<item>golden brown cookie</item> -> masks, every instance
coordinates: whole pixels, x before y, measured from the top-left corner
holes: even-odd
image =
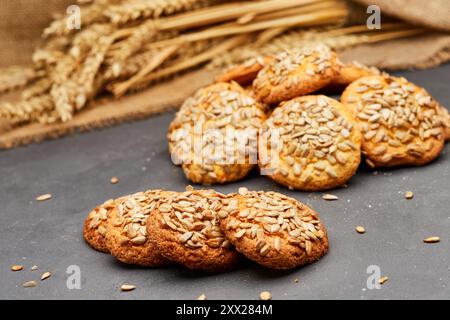
[[[221,212],[221,226],[226,236],[236,248],[240,252],[250,259],[264,266],[275,269],[290,269],[316,261],[326,254],[328,249],[328,240],[326,230],[317,213],[305,205],[294,199],[276,192],[250,191],[242,187],[238,193]]]
[[[450,113],[445,107],[441,106],[443,121],[444,125],[445,137],[446,141],[450,141]]]
[[[149,236],[153,244],[162,255],[171,261],[176,262],[191,269],[215,272],[229,269],[235,265],[239,259],[239,255],[225,238],[220,228],[219,223],[218,213],[229,199],[225,196],[211,190],[197,190],[176,194],[168,197],[150,217],[147,226]]]
[[[237,83],[218,83],[199,90],[193,97],[186,100],[170,126],[168,136],[170,152],[175,163],[181,164],[183,170],[188,179],[195,183],[206,184],[220,184],[238,180],[246,176],[257,163],[257,137],[259,129],[266,117],[262,106],[249,95]]]
[[[167,265],[168,261],[160,255],[154,244],[150,242],[147,232],[147,221],[152,212],[164,201],[171,198],[174,193],[169,191],[153,190],[141,192],[125,197],[120,201],[116,201],[116,208],[112,210],[107,224],[106,239],[106,244],[111,254],[121,262],[148,267],[158,267]]]
[[[105,242],[106,229],[107,225],[107,220],[111,211],[115,208],[115,203],[113,199],[110,199],[99,206],[95,208],[89,213],[84,222],[83,232],[83,236],[87,243],[94,249],[105,253],[109,253],[108,249]]]
[[[274,104],[314,92],[328,85],[335,79],[339,69],[336,54],[327,47],[323,45],[317,45],[315,46],[292,50],[284,52],[276,56],[274,60],[266,65],[258,74],[253,83],[253,88],[257,99],[263,103]]]
[[[273,111],[272,115],[265,121],[259,142],[259,158],[261,173],[268,176],[277,182],[290,188],[308,191],[314,191],[330,189],[343,185],[355,174],[360,163],[361,135],[351,114],[342,104],[335,100],[322,95],[317,96],[306,96],[293,99],[284,103]]]
[[[359,63],[355,61],[348,64],[342,64],[339,70],[337,77],[332,81],[332,85],[347,86],[353,82],[361,78],[369,76],[388,76],[388,74],[382,71],[375,67],[370,67]]]
[[[251,85],[257,75],[263,68],[266,64],[273,60],[273,57],[268,56],[264,57],[260,56],[260,57],[253,58],[246,61],[241,64],[232,67],[228,69],[222,74],[216,78],[216,82],[229,82],[234,81],[243,86]]]
[[[373,76],[363,78],[351,84],[344,92],[341,98],[342,103],[356,114],[362,133],[362,150],[368,164],[372,167],[391,167],[405,165],[424,165],[434,160],[441,152],[444,146],[444,135],[443,118],[440,112],[439,104],[423,89],[409,82],[404,78]]]

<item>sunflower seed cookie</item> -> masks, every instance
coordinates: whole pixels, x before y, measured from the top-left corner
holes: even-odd
[[[360,163],[361,135],[351,114],[342,104],[335,100],[322,95],[299,97],[286,102],[274,110],[272,114],[265,123],[259,141],[259,161],[262,174],[267,175],[275,181],[292,189],[308,191],[316,191],[330,189],[343,185],[355,174]]]
[[[424,165],[434,160],[441,152],[444,146],[444,134],[443,119],[439,104],[423,89],[409,82],[404,78],[373,76],[360,79],[350,85],[344,92],[341,98],[342,103],[350,110],[354,112],[360,125],[362,136],[362,151],[366,158],[367,163],[372,167],[391,167],[405,165]]]
[[[317,45],[315,46],[292,50],[284,52],[276,56],[274,60],[266,65],[258,74],[253,83],[253,88],[256,98],[263,103],[274,104],[314,92],[326,86],[331,83],[338,73],[339,69],[336,54],[327,47],[323,45]]]
[[[326,230],[317,213],[305,205],[294,199],[276,192],[250,191],[242,187],[239,192],[220,213],[222,230],[236,249],[250,259],[264,266],[275,269],[290,269],[316,261],[326,254],[328,249],[328,240]]]
[[[108,220],[106,234],[106,244],[111,254],[121,262],[148,267],[158,267],[167,265],[168,261],[160,255],[154,244],[150,242],[147,232],[147,221],[152,212],[164,201],[171,198],[174,193],[169,191],[156,190],[144,191],[125,197],[120,201],[116,201],[116,207],[111,212]]]
[[[218,83],[199,90],[195,95],[184,103],[169,128],[168,138],[170,151],[174,162],[181,164],[183,170],[188,179],[195,183],[206,184],[220,184],[238,180],[246,176],[256,164],[257,152],[257,137],[259,129],[266,117],[262,106],[258,103],[236,83]]]
[[[443,120],[445,132],[445,137],[446,141],[450,141],[450,113],[445,107],[441,106]]]
[[[149,218],[147,225],[148,234],[153,244],[161,254],[169,260],[180,264],[192,269],[214,272],[227,270],[234,266],[239,259],[239,255],[225,238],[220,228],[218,213],[229,200],[226,196],[210,190],[197,190],[179,193],[165,199]]]
[[[216,82],[229,82],[234,81],[243,86],[251,85],[257,75],[263,68],[266,64],[273,60],[273,57],[268,56],[266,57],[260,57],[262,56],[250,59],[241,64],[232,67],[227,70],[216,78]]]
[[[89,213],[84,222],[83,232],[83,236],[86,241],[91,247],[100,252],[109,253],[109,251],[106,245],[105,234],[106,236],[107,220],[111,212],[115,206],[115,202],[112,198],[99,206],[95,208]]]

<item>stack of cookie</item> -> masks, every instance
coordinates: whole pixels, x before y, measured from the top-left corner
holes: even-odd
[[[212,190],[194,190],[189,188],[184,192],[177,192],[158,190],[150,190],[108,201],[93,210],[85,220],[83,233],[86,241],[96,250],[109,253],[122,262],[147,267],[163,267],[173,263],[180,264],[194,270],[201,270],[213,272],[231,269],[244,256],[266,267],[277,269],[289,269],[313,262],[325,255],[328,249],[327,233],[316,212],[296,200],[275,192],[249,191],[245,188],[240,188],[238,193],[225,195]]]
[[[438,157],[444,146],[445,139],[450,139],[450,116],[447,110],[437,102],[423,89],[402,78],[393,77],[377,69],[354,63],[346,65],[339,61],[335,53],[325,46],[320,45],[287,51],[273,57],[259,57],[232,68],[218,77],[217,83],[202,89],[184,103],[170,126],[168,137],[171,154],[191,181],[202,184],[218,184],[234,181],[245,177],[256,164],[262,173],[275,181],[292,189],[311,191],[327,190],[343,185],[355,174],[360,164],[362,156],[370,167],[391,167],[405,165],[424,165]],[[321,94],[310,95],[316,92],[338,93],[345,89],[340,102]],[[235,135],[248,142],[248,148],[236,142]],[[230,128],[239,132],[233,136],[227,133]],[[236,155],[242,155],[241,162],[236,162]],[[249,135],[247,129],[254,133],[257,128],[257,134]],[[227,152],[217,152],[223,149]]]

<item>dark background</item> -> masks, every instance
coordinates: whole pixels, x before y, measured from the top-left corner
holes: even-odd
[[[168,125],[173,117],[173,113],[117,127],[5,151],[0,151],[0,299],[195,299],[203,292],[210,299],[257,299],[261,291],[270,290],[274,299],[446,299],[450,296],[450,246],[448,237],[450,228],[450,146],[448,145],[439,159],[427,166],[375,171],[362,166],[347,188],[330,191],[341,198],[336,202],[327,202],[321,199],[322,193],[291,192],[264,177],[255,175],[241,182],[215,188],[222,192],[232,192],[243,186],[257,190],[276,190],[294,197],[308,204],[319,212],[330,234],[330,253],[315,264],[287,272],[269,270],[249,262],[244,262],[237,270],[221,274],[201,274],[178,267],[158,270],[136,268],[116,262],[113,257],[99,253],[89,248],[82,238],[82,222],[89,211],[108,198],[152,188],[183,190],[188,183],[180,169],[172,165],[167,149],[166,134]],[[450,106],[450,64],[436,69],[402,73],[410,80],[424,87],[445,106]],[[367,267],[376,264],[389,279],[379,290],[370,290],[366,287]],[[82,277],[82,290],[68,290],[66,286],[66,268],[71,265],[80,266]],[[121,293],[119,287],[124,281],[138,286],[134,292]],[[441,242],[437,244],[425,244],[421,241],[428,236],[441,236]],[[50,192],[54,198],[45,202],[35,202],[36,196]],[[21,283],[34,279],[39,282],[36,288],[23,288]],[[25,270],[18,272],[9,271],[13,264],[24,264]],[[357,234],[354,229],[358,224],[366,227],[366,235]],[[39,276],[46,271],[52,271],[52,277],[42,282]],[[414,192],[415,200],[405,200],[404,193],[409,190]],[[121,179],[118,185],[112,185],[109,181],[113,175]],[[32,265],[38,265],[38,271],[29,271]]]

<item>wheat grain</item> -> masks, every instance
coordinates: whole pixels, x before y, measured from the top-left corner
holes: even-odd
[[[48,93],[52,85],[52,79],[49,77],[43,77],[43,78],[37,81],[30,86],[29,86],[22,91],[21,96],[23,100],[27,100],[33,97]]]

